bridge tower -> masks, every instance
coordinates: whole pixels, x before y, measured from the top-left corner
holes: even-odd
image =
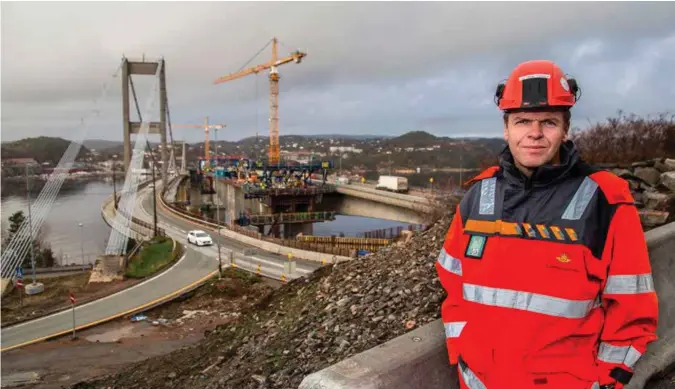
[[[155,75],[157,71],[157,67],[162,63],[162,66],[159,77],[159,121],[150,123],[148,130],[148,134],[160,134],[161,156],[161,177],[163,182],[167,182],[167,170],[169,163],[169,156],[167,152],[167,134],[166,130],[167,114],[167,100],[165,71],[166,65],[163,59],[151,62],[141,61],[130,61],[126,58],[122,59],[122,87],[124,138],[124,169],[128,170],[132,155],[131,134],[136,134],[140,132],[142,121],[130,121],[130,84],[133,89],[132,75]]]

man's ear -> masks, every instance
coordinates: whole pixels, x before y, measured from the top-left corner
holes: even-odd
[[[503,133],[504,139],[508,144],[509,133],[507,124],[505,122]]]

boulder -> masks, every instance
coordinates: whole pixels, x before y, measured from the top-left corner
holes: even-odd
[[[653,166],[654,162],[652,161],[638,161],[640,162],[635,162],[630,165],[634,168],[642,167],[646,167]]]
[[[630,170],[626,169],[612,169],[611,172],[619,177],[626,179],[630,177],[633,177],[633,173]]]
[[[668,205],[669,201],[673,196],[673,195],[666,194],[662,193],[646,191],[642,193],[642,199],[646,208],[654,210],[665,210]]]
[[[640,210],[639,215],[643,225],[648,228],[653,227],[659,226],[665,224],[668,218],[669,214],[670,213],[662,211],[644,210]]]
[[[662,172],[660,182],[661,180],[661,185],[662,185],[669,189],[670,191],[675,192],[675,171],[671,171],[669,172],[663,173]]]
[[[658,185],[661,173],[657,169],[650,167],[638,167],[634,169],[634,175],[638,177],[651,186]]]

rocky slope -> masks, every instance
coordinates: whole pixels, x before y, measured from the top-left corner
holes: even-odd
[[[321,269],[306,279],[298,279],[269,294],[256,305],[242,314],[237,321],[219,327],[211,333],[197,346],[177,351],[162,357],[150,359],[128,367],[116,375],[91,382],[77,384],[75,388],[290,388],[297,387],[304,376],[426,324],[440,317],[440,304],[445,294],[437,279],[434,265],[450,221],[449,214],[430,229],[413,237],[411,241],[398,247],[390,247],[358,261],[347,262]]]
[[[446,214],[425,232],[414,235],[409,242],[387,248],[357,261],[347,262],[323,268],[306,278],[293,281],[278,290],[269,292],[256,304],[243,311],[237,320],[217,327],[198,345],[129,366],[115,375],[76,385],[79,389],[102,388],[296,388],[306,375],[392,339],[440,317],[440,305],[445,294],[437,278],[434,266],[452,215]],[[672,198],[673,172],[659,171],[661,165],[630,166],[619,174],[627,177],[641,206],[657,209],[662,203],[653,204],[654,193],[663,192],[668,196],[667,207]],[[647,170],[653,177],[646,177],[644,168],[657,170],[659,181],[654,182],[654,172]],[[660,161],[664,166],[675,162]]]
[[[664,158],[632,163],[628,165],[606,164],[602,167],[627,180],[639,208],[644,228],[647,230],[675,220],[675,159]]]

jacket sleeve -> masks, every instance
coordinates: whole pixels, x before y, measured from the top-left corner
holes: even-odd
[[[649,343],[657,339],[656,332],[658,313],[658,304],[653,282],[647,246],[637,209],[633,205],[621,204],[617,209],[610,225],[604,255],[608,262],[608,276],[603,286],[602,303],[605,310],[605,322],[601,334],[597,358],[600,369],[600,384],[616,383],[616,389],[621,389],[632,377],[634,365],[645,352]]]
[[[449,355],[449,360],[452,365],[457,364],[459,352],[457,341],[465,324],[462,308],[463,297],[462,292],[462,281],[461,238],[463,233],[462,222],[462,218],[460,214],[460,207],[457,205],[457,209],[447,234],[438,258],[435,265],[441,283],[447,295],[441,307],[441,315],[445,330],[446,342]]]

